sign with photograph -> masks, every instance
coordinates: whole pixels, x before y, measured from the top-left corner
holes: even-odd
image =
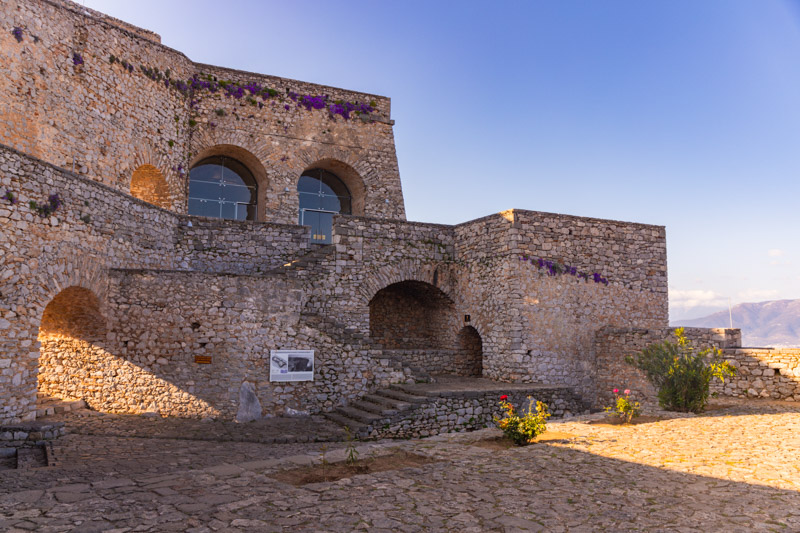
[[[313,381],[314,365],[314,350],[270,350],[270,381]]]

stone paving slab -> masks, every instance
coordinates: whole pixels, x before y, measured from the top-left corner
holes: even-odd
[[[52,477],[52,483],[32,482],[26,489],[8,488],[9,472],[0,473],[0,531],[294,531],[385,531],[390,532],[445,531],[553,531],[560,532],[607,531],[800,531],[800,406],[758,402],[733,404],[701,416],[686,415],[629,427],[608,427],[586,423],[604,415],[593,415],[552,423],[549,428],[571,436],[522,448],[493,450],[473,445],[474,441],[499,434],[493,429],[404,442],[369,444],[361,448],[362,457],[398,448],[433,457],[437,461],[420,467],[362,475],[334,482],[295,487],[272,480],[270,473],[295,466],[296,460],[273,450],[279,445],[225,442],[224,446],[258,447],[264,453],[275,453],[274,460],[252,460],[253,448],[230,449],[225,461],[164,472],[147,471],[119,477],[99,468],[93,481],[85,481],[85,468],[40,469]],[[175,446],[167,439],[131,439]],[[298,455],[308,457],[315,452],[303,447]],[[82,461],[93,463],[92,453],[88,451]],[[195,445],[212,442],[184,441]]]

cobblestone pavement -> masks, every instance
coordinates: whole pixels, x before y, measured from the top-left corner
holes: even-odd
[[[414,441],[374,443],[361,448],[362,456],[387,453],[395,446],[435,458],[437,462],[419,467],[350,477],[336,482],[293,487],[269,478],[271,472],[318,460],[320,444],[267,444],[255,442],[225,442],[71,434],[60,443],[62,466],[26,471],[0,471],[0,531],[294,531],[456,531],[460,532],[499,531],[800,531],[800,404],[730,401],[728,407],[715,409],[702,416],[682,416],[630,427],[589,425],[600,414],[549,423],[550,430],[566,433],[563,438],[520,448],[493,450],[474,445],[475,441],[499,434],[495,429]],[[345,451],[341,447],[326,454],[329,461],[342,460]]]

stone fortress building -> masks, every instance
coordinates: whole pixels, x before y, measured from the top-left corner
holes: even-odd
[[[8,0],[0,4],[0,98],[0,424],[35,420],[38,396],[83,400],[96,410],[125,413],[157,412],[165,416],[235,419],[246,400],[268,415],[331,412],[394,384],[423,382],[438,374],[476,376],[559,391],[563,405],[593,405],[621,371],[609,351],[636,331],[665,331],[668,320],[666,244],[664,227],[514,209],[454,226],[407,221],[395,149],[390,98],[196,63],[160,43],[160,36],[64,0]],[[281,381],[280,371],[312,373],[313,380]],[[289,356],[276,350],[314,350]]]

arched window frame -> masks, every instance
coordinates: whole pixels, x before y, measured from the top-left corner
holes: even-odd
[[[216,154],[205,157],[196,162],[190,170],[189,179],[188,213],[191,215],[232,220],[259,220],[259,186],[257,178],[248,166],[237,158],[222,154]],[[205,166],[215,166],[220,168],[219,178],[209,176],[205,179],[199,175],[198,169]],[[218,205],[218,212],[214,214],[214,204]],[[249,196],[248,201],[244,201],[249,190]],[[207,206],[206,210],[201,210],[203,205]],[[212,198],[216,193],[220,195],[216,198]]]
[[[352,213],[352,207],[353,197],[344,180],[331,171],[321,168],[312,168],[305,171],[299,178],[297,187],[298,195],[298,224],[311,226],[311,241],[315,243],[326,244],[331,243],[333,215],[342,214],[348,215]]]

